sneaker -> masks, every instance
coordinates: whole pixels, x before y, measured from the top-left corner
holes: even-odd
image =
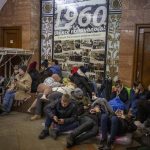
[[[42,117],[39,115],[35,115],[31,117],[30,120],[32,121],[40,119]]]
[[[50,135],[55,141],[57,139],[58,135],[58,131],[54,129],[50,129]]]
[[[69,148],[73,146],[75,144],[73,136],[70,134],[66,139],[67,142],[66,147]]]
[[[39,136],[39,139],[45,139],[48,135],[49,137],[49,130],[44,130],[46,129],[42,130],[42,131]]]

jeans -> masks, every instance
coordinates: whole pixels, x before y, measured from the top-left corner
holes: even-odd
[[[37,101],[36,105],[35,114],[40,115],[42,114],[42,110],[44,102],[46,104],[48,104],[61,98],[63,94],[59,92],[54,92],[48,95],[48,100],[46,101],[41,100],[43,99],[39,99],[41,98],[43,94],[38,94]]]
[[[113,116],[110,118],[108,114],[102,114],[101,119],[101,124],[102,138],[103,140],[107,140],[107,135],[110,131],[110,141],[114,141],[115,137],[121,133],[119,133],[120,131],[120,122],[117,116]]]
[[[4,111],[9,112],[11,111],[11,109],[15,95],[15,91],[6,91],[3,101],[3,105]]]
[[[76,128],[71,134],[71,135],[77,144],[78,143],[79,143],[92,137],[96,136],[96,135],[98,132],[98,125],[94,120],[87,116],[84,116],[80,118],[79,121],[79,127]]]

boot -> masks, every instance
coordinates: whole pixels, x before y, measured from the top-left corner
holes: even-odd
[[[67,142],[66,147],[68,148],[72,147],[75,143],[74,139],[72,134],[70,134],[66,139]]]
[[[50,129],[50,135],[55,141],[57,139],[58,135],[58,131],[55,129]]]
[[[42,130],[42,131],[39,136],[39,139],[45,139],[48,135],[49,137],[49,130],[46,129]]]

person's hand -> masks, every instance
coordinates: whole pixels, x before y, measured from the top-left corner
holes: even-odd
[[[54,116],[53,119],[55,122],[58,122],[58,117],[56,116]]]
[[[13,91],[13,90],[14,89],[11,88],[7,89],[8,92]]]
[[[137,87],[135,90],[136,95],[138,92],[139,94],[139,89]]]
[[[95,113],[95,109],[90,109],[90,113],[92,114]]]
[[[84,106],[84,109],[88,109],[89,107],[88,106]]]
[[[64,124],[64,119],[58,119],[58,124]]]

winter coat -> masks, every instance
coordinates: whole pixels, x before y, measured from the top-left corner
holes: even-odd
[[[118,95],[122,102],[126,103],[128,100],[128,93],[126,88],[124,86],[120,93],[119,95]],[[112,92],[110,100],[111,99],[112,99],[116,97],[117,95],[116,91],[115,91],[113,92]]]
[[[44,108],[45,114],[49,116],[50,118],[54,118],[52,117],[57,116],[59,120],[60,119],[64,119],[64,123],[67,124],[74,123],[72,122],[76,121],[77,116],[76,111],[76,105],[72,102],[70,102],[70,103],[66,108],[62,107],[61,102],[61,100],[57,100],[59,101],[56,101],[48,105]]]
[[[16,91],[15,96],[15,100],[24,100],[29,97],[30,97],[30,93],[31,89],[32,80],[29,74],[27,73],[25,73],[24,76],[20,77],[18,73],[16,76],[17,81],[15,89]]]
[[[87,77],[79,75],[78,73],[74,73],[70,78],[70,80],[76,84],[77,86],[78,87],[83,90],[84,95],[87,96],[89,95],[91,98],[92,94],[92,89],[89,83],[89,81]]]
[[[31,88],[31,93],[33,93],[37,91],[38,84],[40,83],[40,76],[39,72],[35,69],[31,70],[28,72],[31,77],[32,81]]]

